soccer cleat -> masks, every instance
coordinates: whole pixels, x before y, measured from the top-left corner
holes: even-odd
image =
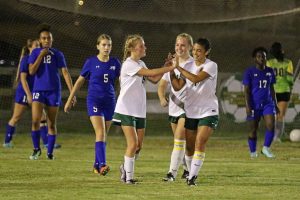
[[[167,173],[166,177],[163,178],[163,181],[167,182],[171,182],[175,181],[175,179],[174,175],[170,172],[168,173]]]
[[[129,179],[131,180],[128,180],[124,183],[129,184],[137,184],[137,181],[133,179]]]
[[[120,175],[121,173],[120,180],[125,183],[126,181],[126,172],[124,168],[124,164],[121,164],[119,170],[120,168]]]
[[[271,151],[269,147],[266,147],[264,146],[261,151],[261,153],[267,157],[268,158],[275,158],[275,156]]]
[[[38,149],[33,149],[33,153],[32,154],[29,158],[31,160],[37,160],[41,154],[41,149],[40,148]]]
[[[93,169],[93,173],[98,174],[100,173],[99,169],[95,167]]]
[[[107,165],[102,165],[104,166],[100,167],[99,172],[99,174],[104,176],[110,171],[110,167]]]
[[[193,176],[191,179],[187,179],[187,185],[192,187],[193,186],[197,186],[197,184],[195,182],[197,178],[197,176]]]
[[[11,143],[3,143],[3,147],[6,148],[13,148],[13,144]]]
[[[56,158],[52,155],[54,154],[48,154],[47,157],[48,160],[54,160]]]
[[[250,158],[253,159],[258,157],[258,156],[257,152],[250,152]]]
[[[181,177],[183,179],[188,179],[189,173],[189,171],[185,170],[184,171]]]

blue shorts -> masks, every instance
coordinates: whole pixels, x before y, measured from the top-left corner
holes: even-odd
[[[91,116],[104,116],[106,122],[107,121],[111,121],[114,113],[116,102],[114,98],[108,98],[104,100],[103,99],[87,97],[87,107],[88,115]]]
[[[25,92],[24,91],[16,90],[15,99],[15,103],[16,103],[28,106],[27,96]]]
[[[268,103],[270,104],[267,104],[263,106],[259,109],[255,109],[253,110],[251,115],[246,117],[248,121],[252,120],[256,120],[259,119],[263,116],[268,115],[276,115],[276,109],[274,104],[272,103]]]
[[[59,91],[33,91],[32,95],[33,97],[33,102],[36,101],[44,104],[48,106],[59,107],[61,104],[61,92]]]

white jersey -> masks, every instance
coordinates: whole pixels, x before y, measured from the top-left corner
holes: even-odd
[[[121,114],[133,116],[135,117],[146,118],[146,92],[144,84],[145,80],[143,76],[136,75],[138,71],[143,68],[147,68],[144,62],[140,60],[139,61],[135,61],[129,57],[125,61],[122,65],[120,77],[120,84],[121,88],[119,98],[118,96],[115,112]]]
[[[187,66],[188,70],[189,71],[194,74],[198,74],[201,70],[211,75],[206,79],[196,84],[192,83],[190,80],[186,79],[187,81],[186,86],[187,84],[186,97],[184,106],[186,113],[187,118],[197,118],[195,119],[203,118],[209,116],[218,115],[219,113],[218,104],[218,100],[216,94],[217,78],[218,68],[216,63],[206,58],[205,62],[199,66],[196,66],[195,61]]]
[[[185,113],[184,108],[183,110],[184,103],[186,96],[186,85],[184,85],[184,87],[178,91],[175,91],[171,85],[170,72],[168,72],[163,75],[162,79],[168,82],[169,85],[170,83],[171,89],[169,96],[169,115],[172,116],[177,117]],[[180,65],[182,68],[186,68],[186,67],[189,63],[193,63],[194,59],[191,57],[189,57],[189,59],[182,63],[180,63]],[[180,73],[176,68],[174,71],[176,76],[179,78],[180,77]]]

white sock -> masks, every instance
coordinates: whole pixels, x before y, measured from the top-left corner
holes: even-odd
[[[126,172],[126,181],[133,179],[134,173],[134,161],[135,161],[134,157],[130,158],[131,157],[124,156],[124,168]]]
[[[198,174],[203,164],[205,157],[205,152],[195,151],[194,154],[191,165],[191,170],[189,172],[189,179],[190,179],[194,176],[198,176]]]
[[[181,164],[184,170],[188,171],[188,169],[187,164],[185,159],[185,155],[184,154]]]
[[[171,159],[169,172],[171,172],[172,173],[175,178],[178,172],[179,167],[183,159],[185,151],[185,140],[174,139],[174,147],[171,155]]]
[[[193,156],[189,156],[185,155],[185,160],[187,167],[187,169],[190,173],[191,168],[191,164],[192,162]]]

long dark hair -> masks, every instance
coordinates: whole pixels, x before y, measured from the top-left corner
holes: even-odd
[[[277,42],[274,42],[271,47],[270,52],[278,61],[283,61],[284,59],[284,54],[283,52],[281,43]]]

